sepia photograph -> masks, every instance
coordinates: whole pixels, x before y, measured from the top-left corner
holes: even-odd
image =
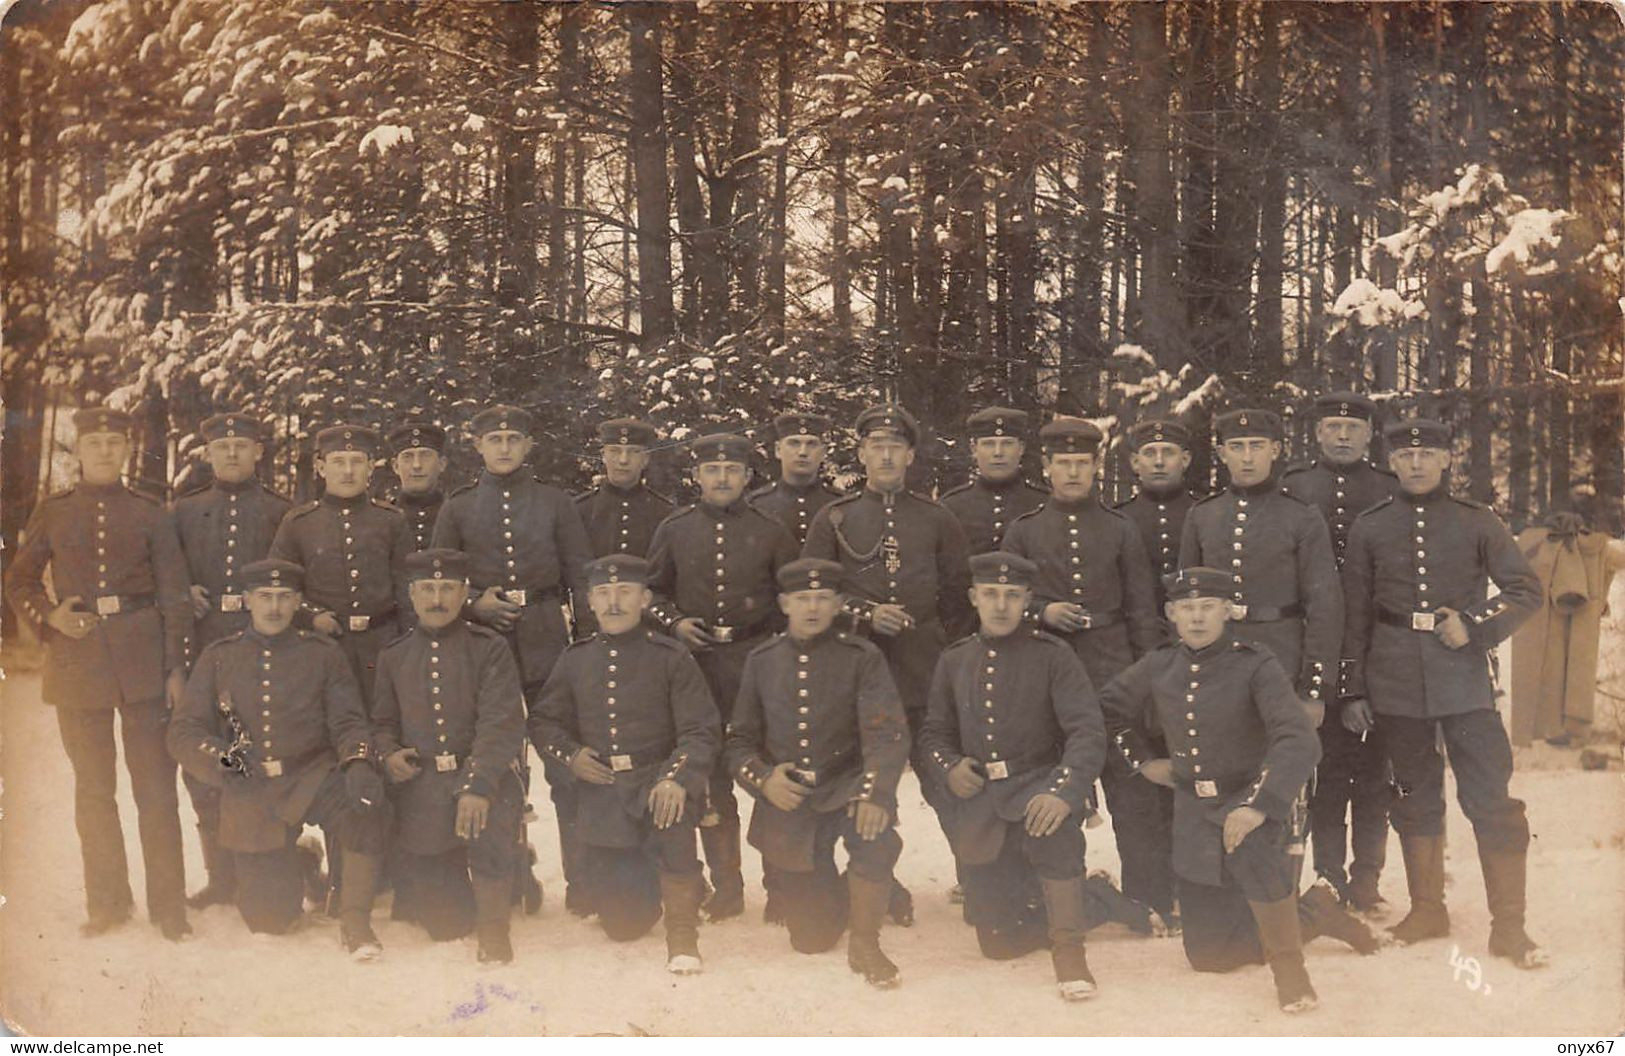
[[[939,1037],[1280,1039],[1537,1038],[1601,1056],[1625,1028],[1625,15],[1620,0],[0,0],[0,1028],[10,1052],[183,1054],[188,1039],[310,1038],[380,1050],[420,1039]]]

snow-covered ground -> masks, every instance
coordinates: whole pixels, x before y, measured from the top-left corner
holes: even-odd
[[[848,971],[840,949],[814,958],[793,953],[782,930],[761,925],[755,854],[746,852],[750,903],[746,918],[701,929],[706,974],[678,980],[664,972],[661,934],[621,946],[563,911],[552,821],[545,793],[534,797],[543,816],[532,828],[549,897],[540,917],[515,919],[516,963],[495,970],[476,965],[471,942],[436,945],[415,929],[376,915],[386,958],[376,965],[354,965],[339,951],[336,925],[321,922],[286,938],[251,937],[229,906],[192,914],[196,937],[180,946],[166,943],[143,921],[96,940],[81,940],[82,884],[69,769],[35,675],[7,679],[0,722],[5,814],[0,836],[0,1007],[12,1029],[37,1034],[99,1035],[324,1034],[404,1035],[733,1034],[1019,1034],[1612,1035],[1625,1026],[1625,804],[1618,770],[1528,769],[1514,779],[1514,793],[1527,800],[1535,837],[1530,860],[1530,929],[1554,956],[1549,970],[1525,974],[1485,955],[1488,919],[1470,828],[1451,802],[1449,867],[1453,938],[1363,959],[1322,939],[1310,946],[1309,966],[1323,1005],[1305,1018],[1279,1014],[1267,970],[1259,966],[1226,976],[1200,976],[1187,969],[1177,940],[1138,938],[1115,926],[1092,933],[1090,955],[1102,992],[1089,1004],[1065,1005],[1055,996],[1046,953],[1011,963],[986,962],[944,894],[952,879],[951,858],[910,777],[904,779],[902,879],[916,892],[919,920],[913,929],[887,928],[882,941],[905,974],[901,990],[876,993]],[[1109,828],[1089,830],[1090,865],[1117,871]],[[1406,904],[1397,842],[1382,887],[1398,911]],[[138,905],[143,901],[133,811],[125,784],[123,806]],[[1453,946],[1481,960],[1482,986],[1449,962]],[[189,886],[203,877],[186,804]]]

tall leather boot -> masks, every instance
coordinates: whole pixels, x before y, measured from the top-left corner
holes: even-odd
[[[1342,904],[1334,887],[1327,879],[1321,878],[1300,896],[1298,904],[1302,942],[1306,944],[1318,936],[1323,935],[1344,943],[1363,956],[1375,954],[1382,944],[1366,923],[1355,916]]]
[[[1444,836],[1402,836],[1401,846],[1411,904],[1407,916],[1389,931],[1395,940],[1406,945],[1428,939],[1444,937],[1449,934],[1450,925],[1444,899]]]
[[[1269,902],[1248,902],[1255,921],[1262,949],[1275,981],[1279,1005],[1282,1011],[1292,1014],[1307,1011],[1317,1007],[1318,997],[1310,981],[1304,961],[1297,901],[1292,897]]]
[[[1492,927],[1488,946],[1493,955],[1509,959],[1518,967],[1525,969],[1541,968],[1549,964],[1549,956],[1530,939],[1525,930],[1527,854],[1524,850],[1510,851],[1487,850],[1481,844],[1479,854],[1486,889],[1487,903],[1492,915]]]
[[[681,975],[697,974],[704,970],[698,947],[698,927],[699,911],[704,892],[703,876],[699,870],[689,873],[674,873],[663,870],[659,873],[662,907],[665,923],[668,957],[667,967],[670,972]]]
[[[381,855],[363,853],[344,848],[342,852],[343,881],[339,894],[339,915],[342,942],[353,960],[365,962],[377,960],[382,954],[382,946],[371,928],[370,921],[375,890],[382,872]]]
[[[736,817],[721,820],[717,825],[699,828],[704,855],[709,868],[713,892],[703,905],[707,921],[715,922],[741,915],[744,910],[740,823]]]
[[[1352,860],[1349,870],[1348,904],[1356,911],[1373,916],[1382,916],[1388,905],[1379,892],[1378,882],[1385,863],[1389,831],[1387,788],[1383,787],[1374,791],[1364,788],[1357,780],[1351,805],[1351,840]]]
[[[896,965],[885,955],[879,944],[880,928],[892,896],[891,881],[877,881],[859,876],[849,869],[847,875],[849,902],[848,929],[848,964],[852,971],[862,975],[868,984],[881,989],[896,988],[900,983],[900,974]]]
[[[1060,880],[1040,877],[1048,919],[1052,958],[1058,989],[1064,1000],[1074,1002],[1092,998],[1098,989],[1087,963],[1085,944],[1085,936],[1090,923],[1083,878],[1079,876]]]
[[[567,819],[560,812],[558,824],[561,869],[565,879],[565,908],[573,916],[588,917],[597,910],[592,903],[593,888],[587,863],[586,846],[580,838],[574,813]],[[519,883],[522,896],[527,901],[526,912],[530,912],[528,899],[534,897],[538,910],[540,906],[539,882],[533,894],[526,882],[526,878],[534,878],[533,862],[521,862],[516,868],[516,879]]]
[[[235,858],[231,852],[223,850],[219,844],[217,829],[199,824],[197,829],[207,877],[205,886],[185,900],[190,908],[198,909],[217,904],[228,904],[234,901],[236,888]]]
[[[491,876],[472,873],[471,878],[475,907],[475,930],[478,943],[477,960],[481,963],[510,963],[514,958],[510,939],[511,889],[511,878],[506,876]]]

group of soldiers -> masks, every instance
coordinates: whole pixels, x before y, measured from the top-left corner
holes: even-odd
[[[122,925],[134,908],[117,808],[112,713],[118,711],[142,843],[149,917],[169,940],[186,936],[188,909],[233,901],[251,930],[279,933],[301,925],[306,896],[323,892],[304,826],[320,826],[327,842],[326,903],[353,958],[381,955],[370,917],[377,892],[393,889],[392,914],[446,940],[474,933],[480,961],[509,962],[512,907],[541,905],[527,831],[528,742],[536,748],[556,811],[566,907],[621,941],[643,936],[663,917],[670,971],[699,972],[698,923],[740,916],[746,903],[738,788],[753,800],[747,836],[762,858],[765,912],[803,953],[829,950],[846,933],[849,966],[878,988],[901,979],[879,942],[883,923],[912,924],[913,896],[899,882],[898,780],[910,766],[956,858],[954,891],[986,957],[1010,958],[1048,947],[1062,998],[1094,994],[1084,936],[1128,905],[1182,941],[1198,972],[1267,962],[1285,1011],[1314,1007],[1303,944],[1323,934],[1372,954],[1390,817],[1402,848],[1411,908],[1389,934],[1404,944],[1449,934],[1444,898],[1443,753],[1477,840],[1493,921],[1489,949],[1525,968],[1546,963],[1523,927],[1527,819],[1508,791],[1512,753],[1494,705],[1489,654],[1542,600],[1538,581],[1494,512],[1449,492],[1450,431],[1423,418],[1388,424],[1389,470],[1368,460],[1377,405],[1342,391],[1315,400],[1317,460],[1282,471],[1283,421],[1272,411],[1240,407],[1214,417],[1214,443],[1229,486],[1203,499],[1186,490],[1193,436],[1180,420],[1143,419],[1127,433],[1138,493],[1112,508],[1096,493],[1106,436],[1089,420],[1059,416],[1036,430],[1047,491],[1022,479],[1029,415],[991,406],[967,419],[975,478],[934,501],[906,488],[922,430],[903,407],[877,404],[855,420],[863,487],[843,496],[823,483],[831,422],[796,410],[773,421],[778,480],[751,492],[752,442],[728,433],[688,443],[698,501],[678,509],[643,483],[657,431],[634,418],[601,423],[602,484],[575,499],[528,471],[535,421],[522,407],[490,406],[468,424],[483,467],[476,481],[443,494],[447,431],[411,420],[388,432],[337,424],[315,436],[322,498],[294,507],[255,479],[266,437],[253,416],[223,412],[201,424],[212,481],[165,508],[122,484],[130,419],[102,406],[75,414],[81,483],[39,504],[5,578],[12,605],[46,636],[45,700],[55,706],[76,783],[75,814],[84,859],[88,936]],[[1099,825],[1098,780],[1121,861],[1121,893],[1085,871],[1085,830]],[[185,896],[176,762],[196,813],[207,885]],[[369,493],[374,465],[387,454],[400,484],[389,503]],[[1317,879],[1300,880],[1306,835]]]

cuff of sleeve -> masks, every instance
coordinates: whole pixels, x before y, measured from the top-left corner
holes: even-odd
[[[649,617],[653,619],[664,633],[670,634],[677,623],[684,618],[684,614],[672,604],[659,603],[650,606],[648,610]]]
[[[844,610],[854,619],[855,623],[863,623],[871,620],[876,603],[866,599],[856,598],[849,598],[844,606]]]
[[[1326,684],[1325,665],[1321,661],[1305,662],[1299,677],[1297,689],[1299,696],[1305,699],[1315,701],[1323,701],[1332,696],[1332,689]]]
[[[1151,749],[1143,735],[1132,729],[1123,729],[1112,735],[1112,741],[1115,748],[1128,765],[1136,772],[1147,762],[1158,757]]]
[[[341,754],[340,761],[341,768],[355,761],[371,762],[372,756],[369,744],[364,741],[358,741],[347,747]]]
[[[1345,659],[1341,661],[1341,695],[1344,699],[1366,697],[1366,690],[1364,680],[1363,666],[1359,660]]]
[[[1042,619],[1044,610],[1048,603],[1040,598],[1032,598],[1024,610],[1023,620],[1035,627],[1043,627]]]
[[[933,749],[929,753],[932,761],[939,768],[941,775],[946,775],[964,756],[939,749]]]
[[[1084,790],[1074,778],[1073,767],[1061,764],[1052,770],[1045,792],[1057,796],[1067,803],[1074,813],[1078,812],[1086,803]]]
[[[1267,784],[1267,768],[1254,782],[1240,805],[1254,807],[1271,819],[1285,821],[1290,815],[1295,796],[1283,797],[1278,790]]]
[[[538,745],[541,754],[567,767],[580,749],[581,745],[571,741],[561,740]]]
[[[482,774],[471,774],[469,778],[461,790],[461,793],[471,794],[487,799],[495,799],[496,790],[493,782]]]
[[[759,793],[762,789],[768,776],[773,772],[773,766],[758,756],[752,756],[739,765],[736,770],[736,777],[748,789],[755,793]]]

